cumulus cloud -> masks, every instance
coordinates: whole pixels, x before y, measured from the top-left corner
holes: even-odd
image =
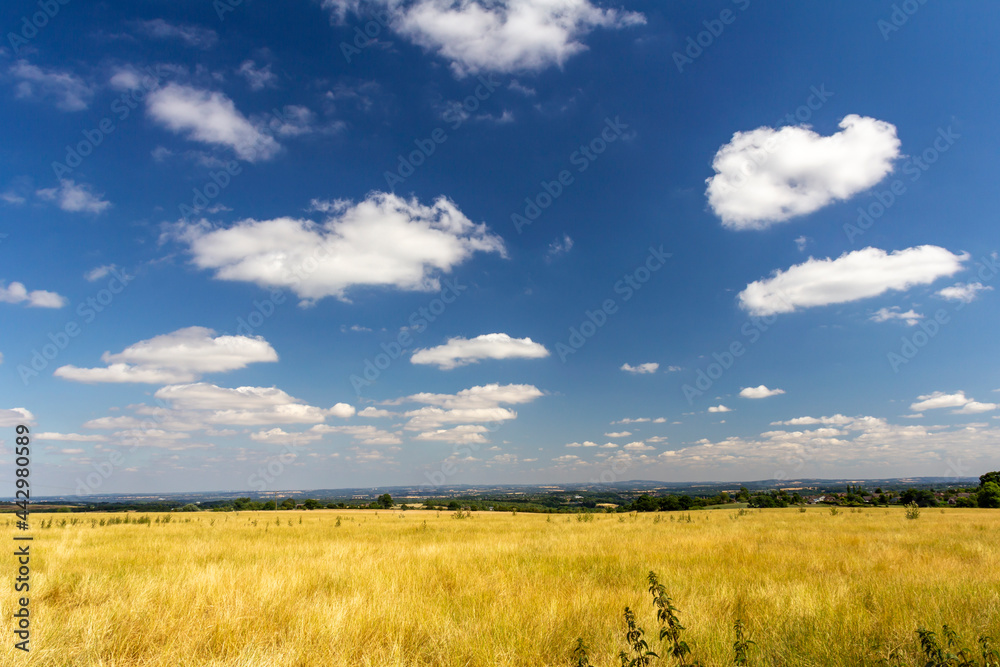
[[[70,179],[61,179],[58,187],[42,189],[37,190],[36,194],[42,199],[55,202],[60,209],[70,212],[100,213],[111,207],[111,203],[103,199],[103,194],[94,194],[87,185],[79,184]]]
[[[42,441],[58,441],[81,442],[98,442],[106,440],[106,436],[96,435],[86,435],[73,433],[43,432],[34,434],[34,439]]]
[[[456,76],[487,72],[537,71],[554,65],[560,67],[572,56],[587,49],[581,39],[597,28],[617,29],[646,23],[641,13],[599,8],[584,0],[323,0],[323,5],[342,23],[347,13],[371,9],[386,13],[390,25],[394,31],[418,45],[447,59]]]
[[[183,133],[191,140],[214,145],[226,146],[233,150],[239,158],[251,162],[271,159],[281,147],[273,138],[256,127],[242,114],[237,110],[232,100],[223,94],[174,83],[170,83],[151,92],[147,98],[147,113],[157,123],[176,133]]]
[[[409,419],[404,428],[411,431],[436,432],[449,425],[496,423],[516,419],[518,414],[509,408],[501,406],[528,403],[542,396],[542,391],[531,385],[500,385],[495,383],[482,386],[476,386],[451,394],[418,393],[396,401],[399,402],[426,403],[426,407],[408,411],[402,414]]]
[[[761,399],[779,395],[785,394],[785,391],[781,389],[770,389],[763,384],[756,387],[748,387],[742,388],[739,394],[742,398],[757,399]]]
[[[925,316],[912,310],[904,312],[898,307],[887,308],[883,307],[871,315],[870,320],[876,322],[884,322],[892,320],[902,320],[909,326],[914,326]]]
[[[725,405],[721,404],[717,406],[711,406],[707,409],[709,413],[724,413],[732,410]]]
[[[274,387],[260,387],[248,386],[228,388],[206,383],[192,383],[166,386],[158,390],[154,396],[168,404],[173,410],[190,413],[177,415],[181,418],[189,419],[196,424],[253,426],[275,424],[322,423],[332,411],[307,404]]]
[[[505,359],[518,358],[531,359],[548,357],[549,352],[545,347],[529,338],[513,338],[504,333],[493,333],[478,336],[472,339],[457,337],[449,339],[447,343],[433,348],[416,350],[409,361],[414,364],[436,365],[441,369],[445,370],[476,363],[484,359]]]
[[[617,424],[647,423],[664,423],[668,420],[662,417],[653,419],[649,418],[626,418],[619,420],[611,422],[612,425]]]
[[[205,373],[224,372],[241,369],[251,363],[278,361],[278,355],[268,342],[261,337],[222,335],[217,337],[215,331],[202,327],[188,327],[133,344],[118,354],[104,352],[101,360],[108,365],[103,368],[79,368],[68,364],[57,369],[53,375],[69,380],[88,383],[103,382],[131,382],[163,384],[192,382]]]
[[[977,298],[979,292],[993,290],[992,286],[984,286],[981,282],[968,283],[968,284],[960,282],[940,290],[936,293],[943,298],[958,301],[964,303],[969,303]]]
[[[331,209],[329,218],[321,224],[306,220],[284,218],[262,221],[247,219],[227,229],[210,229],[203,225],[181,225],[178,234],[189,245],[196,265],[204,269],[213,269],[218,279],[252,282],[265,287],[290,288],[303,300],[314,300],[329,296],[344,299],[346,290],[358,286],[389,287],[412,291],[433,291],[441,288],[440,274],[449,272],[477,252],[505,254],[503,240],[487,230],[485,224],[474,224],[448,199],[441,197],[429,206],[388,193],[373,193],[360,203],[341,202]]]
[[[790,126],[777,129],[763,127],[747,132],[738,132],[716,154],[712,165],[717,174],[708,179],[707,197],[711,208],[727,228],[736,230],[765,228],[775,223],[813,212],[837,200],[844,200],[875,185],[893,170],[893,160],[900,156],[900,143],[894,126],[883,121],[851,114],[845,117],[839,125],[841,131],[825,138],[806,126]]]
[[[640,451],[649,451],[655,449],[654,447],[648,445],[641,441],[637,441],[635,442],[631,442],[625,445],[624,445],[623,449],[627,451],[633,452]]]
[[[651,374],[656,372],[659,368],[659,364],[654,362],[650,362],[646,363],[642,363],[635,366],[625,363],[619,369],[634,374]]]
[[[218,39],[217,33],[213,30],[198,26],[173,24],[159,18],[140,22],[139,27],[144,34],[155,39],[168,40],[178,40],[191,47],[207,49],[215,45]]]
[[[51,308],[60,308],[68,304],[68,299],[56,293],[44,290],[36,290],[28,291],[24,284],[15,281],[6,286],[0,280],[0,303],[22,303],[27,302],[28,307]]]
[[[614,432],[604,433],[605,437],[614,438],[618,438],[627,437],[632,435],[632,433],[628,431],[623,431],[619,432]]]
[[[16,87],[16,97],[26,99],[54,99],[55,106],[62,111],[80,111],[86,109],[93,97],[93,90],[83,80],[69,72],[42,68],[31,64],[24,60],[19,60],[9,68],[9,73],[18,80]]]
[[[756,316],[793,312],[797,309],[848,302],[877,296],[891,290],[903,291],[915,285],[928,284],[942,277],[951,275],[961,270],[964,262],[969,258],[968,254],[956,255],[941,247],[924,245],[891,252],[871,247],[846,253],[835,259],[811,259],[783,271],[775,271],[771,277],[750,283],[739,295],[740,306]]]
[[[941,391],[936,391],[930,394],[918,396],[917,401],[911,404],[910,408],[914,413],[926,410],[948,408],[957,408],[952,410],[952,414],[976,414],[996,410],[1000,404],[979,402],[968,397],[961,391],[949,394]]]
[[[6,428],[11,427],[15,427],[22,424],[26,425],[30,425],[34,424],[35,419],[32,413],[25,408],[12,408],[10,409],[0,409],[0,427]]]

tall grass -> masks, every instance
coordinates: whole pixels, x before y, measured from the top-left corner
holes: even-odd
[[[974,509],[922,514],[919,521],[907,521],[903,509],[831,514],[793,509],[753,512],[733,522],[727,512],[691,512],[688,521],[655,521],[655,514],[623,517],[598,514],[593,521],[548,520],[547,515],[475,512],[456,521],[447,513],[412,511],[404,521],[391,512],[346,511],[149,514],[150,522],[116,522],[123,514],[36,516],[32,566],[33,651],[26,657],[7,641],[0,645],[0,664],[113,667],[346,667],[422,665],[519,667],[567,664],[568,652],[582,636],[593,665],[618,665],[623,644],[622,609],[631,608],[637,628],[659,628],[659,608],[640,584],[652,568],[672,604],[683,611],[683,640],[702,665],[733,665],[735,620],[742,619],[750,665],[874,665],[894,657],[912,665],[924,657],[913,630],[949,625],[971,640],[980,634],[1000,638],[1000,511]],[[15,558],[0,559],[0,579],[12,583]],[[15,594],[0,594],[0,616],[11,618]],[[654,653],[664,645],[653,633],[642,636]],[[14,519],[0,519],[10,535]]]

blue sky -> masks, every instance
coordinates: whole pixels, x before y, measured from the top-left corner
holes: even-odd
[[[996,165],[1000,9],[989,3],[861,2],[792,6],[758,0],[611,5],[588,0],[408,1],[60,3],[5,3],[0,64],[1,427],[7,468],[14,424],[28,423],[35,433],[36,494],[439,484],[977,475],[997,467],[998,419]]]

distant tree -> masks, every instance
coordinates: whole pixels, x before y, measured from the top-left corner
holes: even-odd
[[[197,505],[193,504],[187,504],[181,507],[179,511],[188,512],[196,512],[201,510]]]
[[[458,511],[461,507],[460,503],[456,500],[453,500],[448,503],[447,507],[449,511]]]
[[[960,508],[973,508],[978,507],[978,502],[976,497],[969,496],[965,497],[956,498],[955,503],[955,507]]]
[[[253,501],[253,499],[249,497],[241,497],[233,500],[233,510],[238,511],[248,511],[258,509],[259,505]]]
[[[275,500],[270,500],[263,503],[260,509],[267,510],[275,510],[277,507]]]
[[[925,489],[915,489],[911,488],[904,491],[900,497],[900,504],[907,504],[914,503],[919,507],[936,507],[938,503],[933,491]]]
[[[741,486],[737,495],[737,502],[748,502],[750,498],[750,492],[745,486]]]
[[[281,503],[280,508],[284,510],[290,510],[295,509],[296,504],[294,499],[290,498],[287,498]]]
[[[318,509],[323,506],[318,500],[309,498],[304,501],[303,504],[304,509],[309,510],[313,510]]]
[[[982,487],[989,482],[992,482],[1000,485],[1000,471],[996,471],[992,472],[989,472],[979,477],[980,483],[980,487]]]
[[[977,495],[977,499],[979,507],[986,508],[1000,508],[1000,484],[990,481],[986,481],[982,486]]]
[[[633,502],[631,508],[633,511],[644,512],[656,511],[659,507],[658,502],[648,494],[642,494]]]
[[[393,499],[389,493],[384,493],[377,498],[376,502],[378,506],[384,509],[391,509],[393,506]]]

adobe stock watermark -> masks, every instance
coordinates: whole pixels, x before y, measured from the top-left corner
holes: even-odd
[[[729,8],[721,10],[717,18],[703,21],[702,25],[706,28],[693,36],[687,36],[684,52],[676,51],[671,55],[679,73],[683,74],[685,66],[691,65],[709,49],[723,33],[726,27],[734,23],[738,14]],[[741,13],[749,8],[752,0],[731,0]]]
[[[118,124],[128,119],[149,93],[158,88],[163,75],[163,65],[145,68],[145,75],[140,79],[137,87],[127,89],[111,103],[109,111],[93,128],[88,128],[81,131],[82,139],[74,144],[66,145],[63,162],[53,161],[51,165],[56,178],[61,179],[69,175],[111,135],[119,126]]]
[[[447,141],[450,136],[444,127],[436,127],[425,138],[416,138],[413,142],[415,149],[406,154],[398,154],[395,171],[384,170],[383,176],[390,191],[394,191],[395,186],[403,183],[434,154],[439,146]],[[468,120],[469,116],[480,108],[482,102],[488,100],[502,83],[490,74],[477,77],[478,84],[472,93],[463,100],[460,105],[446,110],[442,115],[442,119],[449,123],[451,131],[456,131]]]
[[[952,307],[950,312],[944,308],[938,309],[933,316],[925,320],[921,320],[915,327],[916,331],[909,335],[901,337],[901,343],[898,349],[887,353],[886,358],[894,373],[899,373],[900,368],[914,359],[940,332],[943,326],[949,323],[953,315],[968,305],[972,302],[960,300]],[[989,257],[983,257],[975,264],[976,274],[980,281],[980,288],[992,281],[1000,271],[1000,255],[995,253]]]
[[[20,55],[21,49],[29,45],[32,40],[59,14],[62,7],[69,4],[70,0],[38,0],[37,5],[41,10],[28,15],[22,15],[18,32],[11,31],[7,33],[7,39],[15,55]]]
[[[610,317],[619,311],[619,302],[614,298],[607,298],[594,311],[586,310],[581,324],[569,327],[569,337],[565,343],[561,341],[555,344],[555,349],[562,362],[566,364],[567,358],[582,348],[608,321]],[[614,294],[621,295],[621,303],[628,302],[651,279],[652,275],[663,267],[672,254],[663,251],[663,245],[656,248],[649,246],[647,258],[632,271],[626,274],[613,285]]]
[[[430,492],[445,485],[449,479],[455,475],[459,470],[455,462],[457,457],[460,460],[480,451],[481,445],[485,443],[468,442],[470,443],[453,443],[451,455],[442,461],[437,470],[429,471],[423,473],[428,481],[420,485],[421,492]],[[504,421],[494,421],[483,425],[489,433],[496,433],[502,426]]]
[[[902,2],[892,5],[892,11],[887,19],[878,19],[876,25],[883,37],[884,41],[889,41],[891,35],[904,27],[910,20],[928,0],[904,0]]]
[[[349,375],[349,381],[357,396],[361,395],[362,388],[370,386],[377,381],[380,376],[414,344],[413,333],[422,333],[447,310],[448,305],[452,304],[468,287],[446,277],[442,282],[444,286],[437,296],[424,305],[413,311],[407,319],[407,324],[400,328],[395,340],[380,344],[382,352],[365,359],[361,373]]]
[[[354,38],[351,42],[341,41],[339,47],[347,63],[350,64],[355,56],[360,54],[371,46],[379,43],[377,38],[383,31],[390,29],[388,13],[373,11],[367,15],[371,18],[362,26],[354,26]]]
[[[867,206],[859,206],[857,210],[858,216],[854,223],[848,222],[842,226],[848,240],[853,244],[858,237],[863,235],[908,191],[906,183],[903,178],[895,178],[885,190],[875,190],[869,193],[875,200]],[[945,128],[938,128],[935,140],[917,156],[908,160],[901,170],[911,183],[918,181],[961,137],[949,126]]]
[[[720,351],[712,352],[711,356],[713,360],[704,367],[696,370],[696,378],[693,385],[686,383],[682,386],[682,392],[687,401],[689,406],[693,405],[695,398],[699,398],[712,389],[715,383],[725,375],[749,349],[753,345],[772,327],[777,320],[777,313],[764,316],[751,316],[740,326],[740,337],[732,341]],[[780,300],[787,304],[787,299],[782,295],[776,295]]]
[[[257,471],[248,476],[247,481],[248,488],[261,492],[268,490],[273,483],[284,473],[285,467],[292,464],[297,458],[297,454],[292,446],[285,444],[279,454],[269,457],[266,463],[258,468]]]
[[[82,333],[84,325],[90,324],[113,303],[116,296],[122,293],[134,277],[111,267],[108,272],[111,276],[104,287],[76,305],[75,311],[79,319],[70,319],[60,328],[47,334],[48,341],[30,351],[30,358],[27,362],[19,364],[16,369],[24,386],[28,386],[31,380],[47,369],[69,345],[71,341]]]
[[[567,187],[574,183],[574,175],[567,169],[563,169],[550,181],[544,180],[540,181],[540,190],[534,197],[525,197],[525,207],[522,214],[513,212],[510,217],[515,229],[519,234],[523,232],[524,227],[529,226],[565,192]],[[607,117],[601,131],[588,142],[580,146],[569,155],[568,162],[576,168],[577,173],[584,173],[598,157],[606,151],[609,145],[617,141],[629,127],[616,116],[613,120]]]

